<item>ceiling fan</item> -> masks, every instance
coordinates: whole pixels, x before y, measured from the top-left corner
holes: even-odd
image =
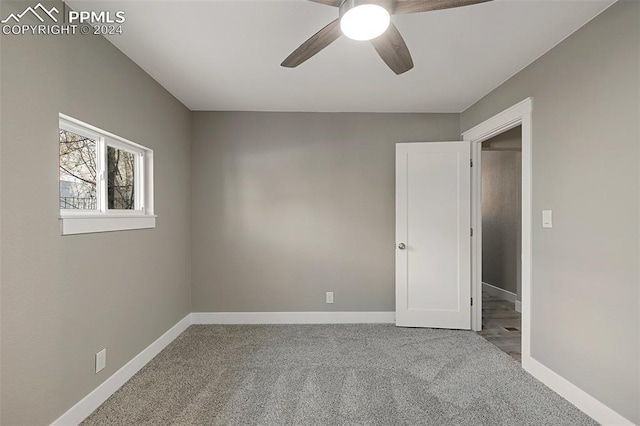
[[[410,70],[414,65],[411,56],[404,40],[396,27],[390,20],[390,15],[416,13],[459,7],[486,2],[492,0],[308,0],[319,3],[339,8],[339,17],[320,30],[301,45],[294,51],[280,64],[284,67],[291,68],[296,67],[316,54],[333,42],[343,34],[354,40],[370,40],[382,60],[398,75]]]

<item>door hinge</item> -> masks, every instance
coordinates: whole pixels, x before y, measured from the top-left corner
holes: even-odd
[[[470,236],[473,237],[473,228],[470,228]]]
[[[473,159],[470,159],[470,167],[473,167]]]
[[[471,306],[473,306],[473,298],[471,298]]]

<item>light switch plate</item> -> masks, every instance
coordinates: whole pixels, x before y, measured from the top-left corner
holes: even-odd
[[[543,228],[552,228],[552,210],[543,210],[542,213],[542,224]]]
[[[106,348],[96,353],[95,360],[95,372],[97,373],[104,369],[106,365]]]

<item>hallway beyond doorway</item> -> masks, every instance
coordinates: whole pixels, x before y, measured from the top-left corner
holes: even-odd
[[[514,303],[500,299],[483,292],[482,319],[482,330],[477,333],[519,362],[521,362],[521,314],[515,310]]]

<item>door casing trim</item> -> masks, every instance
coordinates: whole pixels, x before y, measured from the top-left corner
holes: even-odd
[[[522,126],[522,191],[521,208],[522,214],[521,223],[522,265],[521,270],[522,292],[521,296],[522,308],[521,340],[522,365],[527,370],[527,363],[531,358],[530,343],[531,333],[532,233],[532,118],[533,98],[529,97],[461,134],[464,141],[470,141],[473,166],[471,173],[471,204],[472,208],[471,219],[474,232],[471,248],[471,292],[474,302],[471,308],[471,329],[479,332],[482,328],[482,215],[481,192],[481,143],[499,134],[518,126]]]

